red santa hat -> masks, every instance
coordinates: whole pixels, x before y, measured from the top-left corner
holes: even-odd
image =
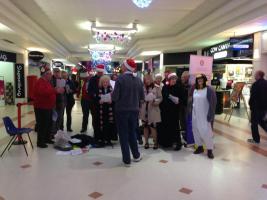
[[[45,65],[40,68],[41,76],[46,74],[48,71],[51,71],[51,69],[49,65]]]
[[[105,66],[102,64],[100,64],[96,66],[96,71],[99,72],[105,72]]]
[[[130,59],[125,60],[123,63],[124,66],[130,71],[134,72],[137,67],[137,66],[134,60],[130,58]]]

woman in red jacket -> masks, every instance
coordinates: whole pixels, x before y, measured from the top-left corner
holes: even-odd
[[[50,134],[52,123],[52,110],[55,106],[56,100],[56,94],[58,93],[62,94],[65,90],[62,88],[53,88],[50,82],[50,81],[52,77],[52,73],[49,67],[46,66],[41,69],[41,78],[39,78],[35,85],[34,90],[34,109],[36,118],[37,128],[37,146],[40,148],[48,148],[47,143],[53,143],[50,138]]]

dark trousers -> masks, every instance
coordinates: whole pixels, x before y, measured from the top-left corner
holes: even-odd
[[[267,127],[266,122],[263,121],[263,117],[265,116],[265,112],[267,111],[252,110],[251,113],[251,125],[252,137],[255,142],[260,142],[260,136],[258,128],[258,124],[259,125],[267,132]]]
[[[81,104],[83,116],[82,123],[82,130],[87,130],[88,123],[89,113],[90,112],[89,109],[89,101],[84,99],[81,99]]]
[[[162,112],[162,117],[161,130],[158,135],[159,135],[158,140],[159,144],[163,146],[164,147],[172,147],[174,143],[179,146],[181,146],[182,145],[180,132],[179,127],[179,113],[175,110],[171,111],[170,110]]]
[[[182,131],[182,136],[184,140],[185,141],[187,142],[186,132],[187,128],[187,121],[186,106],[183,106],[183,104],[180,108],[179,113],[179,117],[180,131]]]
[[[71,129],[72,119],[72,114],[71,116],[73,105],[74,107],[75,101],[73,100],[69,101],[67,101],[66,110],[67,120],[66,127],[67,125],[67,130],[70,130]],[[63,116],[63,120],[64,122],[64,118]]]
[[[100,140],[102,138],[101,135],[99,123],[99,106],[97,102],[92,100],[90,100],[89,103],[89,108],[91,112],[92,120],[92,124],[94,131],[94,137],[96,140]]]
[[[37,144],[40,145],[44,144],[50,139],[50,135],[52,126],[52,110],[46,109],[40,109],[36,108],[34,109],[35,113],[37,126]]]
[[[55,123],[55,127],[53,132],[56,133],[57,133],[58,130],[64,130],[64,124],[63,126],[64,120],[64,116],[65,104],[60,104],[62,105],[57,105],[56,108],[57,115],[57,119]]]
[[[132,154],[134,158],[139,158],[140,154],[138,148],[136,133],[137,123],[136,123],[138,119],[138,112],[133,112],[135,111],[129,112],[130,111],[126,112],[116,112],[115,114],[117,126],[121,148],[123,160],[124,163],[129,164],[131,163],[130,149],[132,153]]]

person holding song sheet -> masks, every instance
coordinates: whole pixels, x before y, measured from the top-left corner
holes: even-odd
[[[105,75],[100,78],[99,83],[99,125],[100,131],[99,138],[99,142],[103,144],[104,145],[110,145],[112,146],[111,140],[117,140],[117,136],[116,131],[114,120],[114,108],[111,97],[111,94],[113,90],[111,85],[110,82],[110,77],[106,75]]]

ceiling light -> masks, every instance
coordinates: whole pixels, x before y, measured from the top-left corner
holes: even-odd
[[[149,6],[151,4],[152,0],[132,0],[135,5],[140,8],[145,8]]]
[[[26,49],[29,51],[38,51],[44,53],[49,53],[50,51],[44,48],[34,47],[30,47]]]
[[[0,24],[0,30],[3,31],[12,31],[9,27],[1,23]]]
[[[85,22],[79,23],[78,25],[81,29],[86,30],[90,30],[91,24],[93,24],[89,21],[87,21]]]
[[[144,51],[140,54],[143,56],[151,56],[158,55],[162,52],[160,51]]]
[[[113,45],[114,44],[90,44],[89,46],[89,50],[105,51],[110,51],[114,50],[119,51],[123,49],[122,47]]]

